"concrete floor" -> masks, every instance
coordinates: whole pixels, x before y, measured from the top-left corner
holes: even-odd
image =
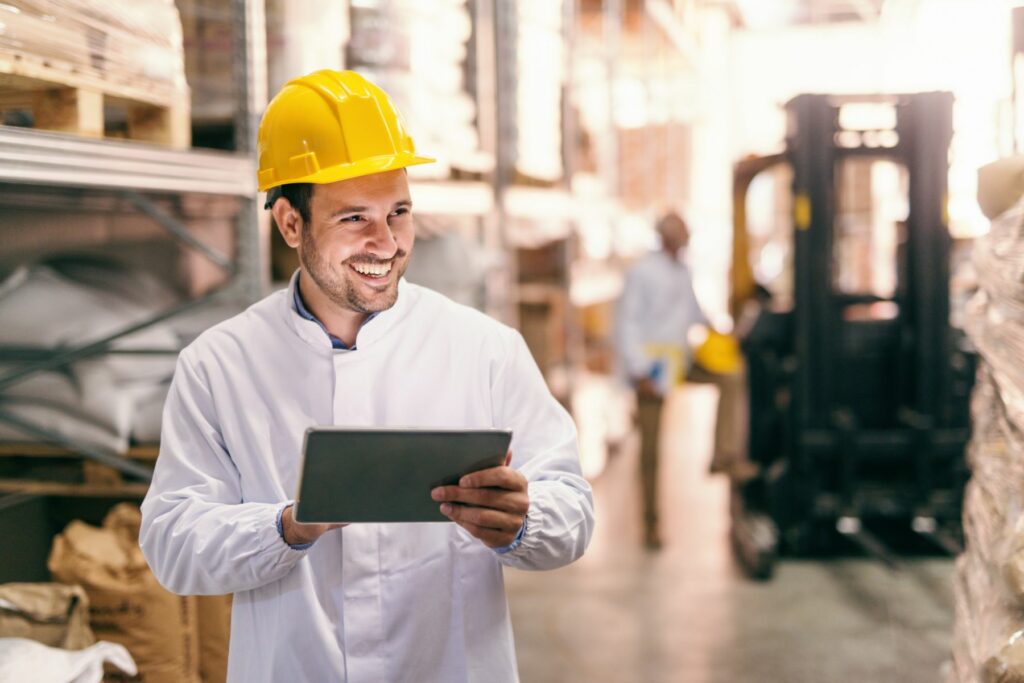
[[[505,572],[516,637],[522,683],[861,683],[936,683],[945,679],[952,622],[952,561],[936,559],[912,561],[897,573],[869,560],[843,559],[821,562],[783,560],[770,583],[753,583],[743,577],[733,563],[727,539],[726,483],[706,474],[716,393],[712,387],[691,387],[676,393],[667,404],[662,456],[663,550],[648,553],[641,546],[636,443],[631,442],[611,459],[594,484],[598,521],[595,537],[584,559],[561,570],[541,573]]]

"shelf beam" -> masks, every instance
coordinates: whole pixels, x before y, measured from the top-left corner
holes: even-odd
[[[82,187],[174,193],[197,193],[251,197],[255,194],[255,161],[250,156],[225,153],[174,150],[147,144],[106,140],[92,140],[74,136],[6,126],[0,126],[0,182],[23,183],[38,185]]]
[[[18,479],[0,479],[0,494],[7,494],[25,496],[89,497],[98,497],[102,498],[113,497],[119,497],[143,498],[149,487],[149,483],[123,483],[114,485],[30,480]]]

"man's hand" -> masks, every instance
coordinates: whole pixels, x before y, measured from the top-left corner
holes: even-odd
[[[286,543],[290,545],[299,545],[311,543],[327,532],[348,525],[343,523],[333,524],[309,524],[296,522],[293,517],[293,506],[289,505],[284,511],[281,518],[282,523],[283,537]]]
[[[506,459],[506,465],[479,471],[462,477],[457,486],[445,486],[432,489],[432,499],[442,503],[440,511],[490,548],[500,548],[510,545],[515,539],[524,523],[529,507],[528,482],[520,472],[508,466],[510,455]]]

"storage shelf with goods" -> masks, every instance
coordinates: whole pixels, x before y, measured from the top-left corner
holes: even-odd
[[[83,458],[78,451],[42,443],[1,442],[0,447],[0,494],[44,495],[49,496],[143,498],[149,485],[141,482],[126,481],[118,470],[98,462]],[[121,457],[150,468],[157,456],[158,448],[155,444],[130,447]]]
[[[0,236],[5,246],[0,259],[0,399],[0,476],[96,485],[148,480],[151,464],[132,457],[132,446],[155,443],[159,438],[161,410],[179,350],[209,326],[240,311],[245,305],[230,293],[239,273],[240,224],[244,222],[245,197],[191,192],[157,192],[115,187],[0,182]],[[21,446],[27,442],[58,444],[82,460],[68,472]],[[16,457],[19,468],[7,456]]]
[[[121,477],[146,481],[152,463],[134,462],[128,445],[155,442],[159,433],[159,414],[178,350],[205,328],[242,309],[238,283],[258,278],[263,269],[252,259],[245,263],[246,245],[259,240],[246,209],[255,203],[254,160],[246,154],[174,150],[131,142],[86,140],[67,135],[0,127],[0,238],[6,246],[0,257],[0,275],[3,279],[0,317],[10,321],[0,334],[0,442],[17,447],[24,441],[55,443],[73,452],[80,460],[71,481],[34,482],[28,488],[38,495],[81,495],[80,484],[99,496],[109,484],[111,494],[136,495]],[[28,491],[7,481],[1,491]],[[36,475],[47,468],[34,466]]]
[[[0,124],[0,164],[0,388],[0,510],[0,527],[7,528],[30,500],[139,498],[144,494],[158,447],[160,410],[178,350],[202,331],[265,294],[270,273],[268,232],[256,189],[255,126],[266,100],[264,0],[217,0],[219,37],[231,45],[225,52],[230,125],[214,141],[205,129],[197,143],[214,149],[193,149],[196,100],[186,74],[181,25],[195,3],[158,0],[69,4],[69,11],[39,17],[38,3],[11,1],[13,18],[0,42]],[[151,24],[165,27],[155,33],[144,28]]]

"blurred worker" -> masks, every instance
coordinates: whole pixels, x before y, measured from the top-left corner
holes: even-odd
[[[582,556],[593,529],[592,493],[581,474],[574,423],[551,395],[519,332],[403,279],[415,238],[406,166],[433,161],[418,155],[389,96],[356,73],[324,70],[290,81],[267,107],[259,129],[259,187],[286,243],[297,250],[300,266],[288,286],[205,333],[181,353],[165,411],[160,456],[143,508],[142,549],[161,584],[180,594],[234,594],[228,679],[235,682],[516,681],[513,638],[503,585],[503,566],[539,570],[560,567]],[[431,495],[453,524],[297,524],[292,513],[304,431],[313,425],[511,428],[511,464],[467,475],[455,486],[438,487]]]
[[[715,383],[720,390],[711,472],[724,472],[738,479],[749,478],[755,472],[745,456],[744,411],[746,407],[745,379],[739,354],[733,339],[713,331],[695,296],[690,272],[682,257],[690,239],[686,222],[677,213],[666,213],[656,224],[662,247],[639,260],[628,272],[616,313],[616,343],[620,365],[634,388],[637,396],[637,419],[641,440],[640,473],[645,545],[651,548],[660,548],[657,493],[659,434],[664,399],[671,389],[684,380],[701,383]],[[697,348],[691,349],[687,339],[697,325],[707,330],[707,337]]]

